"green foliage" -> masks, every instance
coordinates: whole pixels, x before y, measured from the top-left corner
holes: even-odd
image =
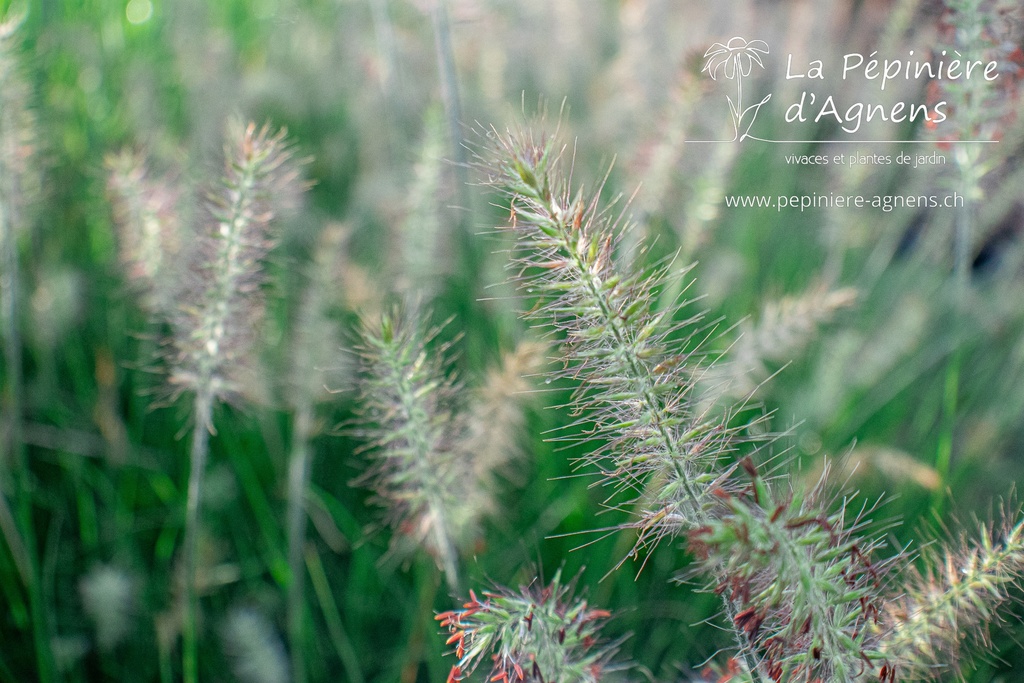
[[[1009,681],[1024,664],[1017,619],[989,632],[1019,592],[1021,530],[1012,504],[973,537],[927,530],[986,509],[1024,478],[1024,335],[1020,185],[1020,6],[1002,0],[834,4],[674,3],[659,0],[562,2],[262,0],[0,3],[0,334],[5,348],[0,372],[0,683],[28,680],[440,681],[451,674],[453,650],[466,680],[743,681],[874,678]],[[836,132],[827,122],[786,130],[779,110],[795,83],[782,77],[787,52],[841,64],[843,53],[877,48],[880,57],[940,49],[1000,62],[1000,79],[935,86],[891,80],[887,97],[949,101],[949,123],[936,129],[874,121],[862,131],[873,139],[933,141],[826,147],[829,153],[942,153],[946,165],[793,167],[777,145],[696,143],[733,137],[725,100],[735,89],[700,75],[701,54],[741,30],[772,48],[743,84],[746,105],[771,93],[750,134],[818,140]],[[960,210],[774,212],[726,207],[729,194],[932,194],[951,190],[968,198]],[[557,136],[543,137],[544,123],[503,133],[511,110],[566,98]],[[464,144],[480,153],[485,182],[501,195],[465,184]],[[379,320],[399,296],[407,303],[390,331],[356,322]],[[876,97],[854,78],[842,84],[843,101]],[[494,122],[490,141],[468,134],[470,121]],[[258,124],[229,133],[225,165],[224,124],[233,118]],[[308,154],[308,189],[291,171]],[[965,149],[947,141],[970,138],[1000,141]],[[523,311],[545,337],[538,343],[517,316]]]

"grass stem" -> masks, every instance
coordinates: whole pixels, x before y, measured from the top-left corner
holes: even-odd
[[[315,550],[311,547],[306,550],[305,559],[311,582],[325,620],[331,642],[342,663],[347,681],[354,683],[365,683],[365,677],[362,671],[359,658],[351,640],[346,631],[337,605],[332,595],[328,578],[322,562]]]
[[[184,545],[183,549],[184,567],[183,670],[183,680],[187,683],[198,683],[197,628],[200,608],[197,586],[198,543],[202,489],[209,448],[210,426],[212,422],[213,394],[207,389],[200,389],[196,395],[194,411],[195,420],[191,451],[191,467],[187,494]]]
[[[290,579],[287,598],[287,623],[291,661],[292,683],[304,683],[306,676],[303,654],[305,613],[304,590],[305,571],[303,554],[305,542],[306,520],[306,509],[305,502],[310,478],[312,451],[310,446],[313,424],[313,405],[308,401],[303,401],[297,408],[295,416],[292,450],[289,466],[287,513],[288,560]]]

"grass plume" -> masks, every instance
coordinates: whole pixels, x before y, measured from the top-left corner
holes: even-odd
[[[181,278],[175,264],[180,262],[184,239],[181,210],[184,189],[170,176],[155,177],[141,153],[125,151],[107,158],[108,186],[115,212],[115,224],[119,230],[119,244],[122,262],[127,269],[127,277],[144,293],[144,305],[150,312],[163,317],[171,316],[175,309]]]
[[[274,132],[267,126],[260,128],[251,123],[244,127],[235,125],[229,130],[224,175],[217,189],[210,192],[207,208],[210,218],[197,250],[197,262],[186,286],[185,304],[175,315],[171,381],[177,391],[194,393],[194,419],[183,550],[186,592],[183,637],[184,676],[186,683],[197,681],[197,642],[196,621],[199,607],[195,584],[200,504],[215,402],[239,396],[239,376],[248,371],[253,341],[263,308],[261,288],[266,275],[262,263],[275,241],[274,220],[282,209],[293,203],[302,185],[283,131]]]
[[[752,480],[749,488],[736,494],[720,493],[725,509],[704,526],[689,533],[690,543],[702,570],[718,579],[715,591],[726,595],[736,610],[732,624],[743,633],[751,649],[758,654],[758,669],[773,681],[810,680],[849,681],[876,670],[881,681],[895,680],[873,634],[880,617],[882,567],[872,563],[871,557],[878,543],[860,539],[863,523],[860,518],[849,519],[845,505],[832,512],[826,512],[831,507],[823,499],[826,477],[812,491],[781,494],[767,485],[748,458],[742,464]]]
[[[471,458],[476,481],[481,482],[480,492],[492,491],[497,485],[492,481],[496,475],[510,475],[510,466],[522,457],[521,439],[525,423],[524,403],[528,401],[533,384],[530,377],[538,372],[544,364],[547,347],[539,342],[523,341],[514,349],[503,356],[500,365],[489,369],[481,386],[472,389],[470,406],[467,411],[466,428],[458,447]],[[493,496],[483,494],[479,503],[489,510],[494,506]]]
[[[838,311],[853,306],[858,293],[852,288],[826,289],[817,285],[800,294],[765,303],[756,322],[747,320],[739,326],[739,336],[728,354],[729,362],[715,365],[707,374],[706,382],[736,399],[751,396],[772,374],[767,365],[770,361],[785,362],[794,359],[813,339],[819,327],[829,322]]]
[[[438,108],[431,108],[424,117],[423,137],[416,164],[413,170],[414,176],[408,187],[407,213],[401,224],[398,239],[401,255],[399,274],[403,289],[413,293],[423,301],[429,301],[436,293],[441,276],[448,265],[444,262],[450,246],[443,243],[447,237],[442,221],[440,197],[444,187],[444,156],[446,149],[446,139],[442,114]]]
[[[84,609],[94,625],[96,643],[101,651],[110,652],[130,635],[134,627],[133,622],[138,615],[139,585],[137,578],[121,568],[114,565],[96,565],[79,583],[79,592]]]
[[[471,591],[469,600],[462,608],[438,614],[436,618],[450,634],[446,644],[454,645],[457,662],[449,672],[448,683],[466,680],[484,661],[491,664],[486,680],[504,683],[541,683],[545,681],[563,683],[598,683],[611,662],[617,647],[602,642],[598,631],[611,614],[604,610],[591,608],[586,601],[573,596],[573,584],[562,584],[559,571],[548,586],[521,587],[519,591],[501,590],[483,593],[482,601]]]
[[[694,411],[693,383],[686,381],[695,354],[669,350],[669,336],[686,329],[692,337],[699,315],[675,323],[676,308],[654,313],[652,294],[664,277],[663,269],[648,272],[618,265],[613,256],[622,227],[596,199],[586,201],[581,190],[574,195],[558,167],[561,150],[555,138],[535,140],[531,133],[491,134],[499,151],[496,158],[483,160],[489,182],[506,194],[511,204],[511,229],[518,240],[517,264],[520,287],[545,295],[528,317],[565,335],[565,378],[583,378],[573,400],[586,421],[596,424],[607,442],[596,447],[586,459],[598,468],[604,480],[626,495],[653,479],[662,483],[652,498],[643,501],[638,524],[643,531],[672,527],[673,533],[702,524],[715,504],[709,486],[722,475],[716,464],[730,449],[734,432],[725,422]]]
[[[360,482],[374,486],[380,501],[388,510],[387,519],[400,535],[427,549],[437,562],[453,590],[459,585],[458,546],[471,532],[476,517],[468,495],[474,483],[456,442],[462,431],[462,421],[453,409],[458,386],[426,348],[435,333],[424,333],[407,314],[398,311],[382,315],[379,325],[365,324],[362,337],[365,375],[362,391],[362,433],[373,450],[374,463]]]
[[[964,656],[964,644],[984,644],[987,624],[995,618],[997,608],[1007,601],[1009,587],[1018,584],[1024,570],[1024,520],[1000,529],[982,524],[977,537],[940,550],[933,549],[925,554],[926,570],[911,570],[909,578],[902,585],[903,595],[888,605],[884,619],[888,629],[882,642],[885,653],[896,664],[897,680],[937,679],[951,670],[958,671]]]
[[[443,369],[447,346],[433,347],[439,329],[425,330],[418,321],[419,314],[397,308],[381,317],[379,323],[363,323],[361,356],[363,363],[359,433],[366,439],[373,462],[359,483],[375,488],[379,502],[387,509],[387,521],[398,533],[395,540],[427,549],[443,571],[453,593],[459,586],[459,554],[479,538],[483,518],[496,511],[497,478],[517,455],[517,432],[523,425],[522,395],[530,388],[525,375],[538,365],[542,346],[527,342],[505,356],[501,366],[490,371],[483,387],[470,391]],[[468,407],[461,396],[464,391],[474,396]]]
[[[288,666],[283,644],[267,617],[254,608],[234,608],[228,615],[220,630],[221,639],[235,677],[241,683],[288,683]]]

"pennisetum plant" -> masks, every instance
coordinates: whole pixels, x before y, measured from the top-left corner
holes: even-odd
[[[195,584],[200,505],[215,401],[237,397],[241,378],[248,368],[255,327],[263,312],[261,290],[265,277],[263,262],[275,240],[273,226],[278,213],[295,199],[303,184],[285,139],[285,133],[250,123],[244,127],[235,124],[229,131],[225,154],[225,173],[218,188],[209,194],[207,230],[200,238],[197,262],[187,286],[186,304],[173,321],[174,330],[171,383],[180,391],[194,395],[194,417],[189,484],[187,494],[183,556],[186,589],[183,649],[184,677],[187,683],[197,681],[197,615],[199,607]]]
[[[467,409],[466,429],[460,444],[462,451],[471,455],[475,480],[483,483],[484,490],[496,489],[495,477],[508,474],[512,465],[521,459],[520,439],[526,422],[523,405],[533,387],[533,376],[543,368],[547,346],[539,342],[525,339],[514,349],[504,354],[499,365],[489,369],[481,385],[470,390],[471,406]],[[492,496],[490,500],[482,501],[487,507],[487,511],[492,512],[495,502]]]
[[[471,464],[457,446],[465,424],[455,405],[458,385],[426,347],[437,333],[423,331],[412,315],[398,310],[382,315],[379,323],[364,323],[361,354],[365,373],[362,388],[362,434],[373,449],[374,463],[360,482],[374,486],[381,503],[388,509],[388,521],[399,533],[395,540],[406,539],[430,552],[453,590],[459,589],[458,547],[472,534],[477,520]]]
[[[286,529],[290,578],[287,601],[288,636],[291,656],[291,681],[301,683],[305,680],[304,651],[304,593],[305,577],[304,558],[307,512],[306,501],[309,489],[313,457],[312,441],[320,432],[316,408],[325,396],[347,369],[339,366],[336,359],[342,344],[331,316],[338,301],[335,282],[339,272],[343,270],[347,230],[339,225],[333,225],[325,228],[317,243],[317,250],[297,313],[291,347],[291,361],[287,399],[293,414],[293,430],[289,460]]]
[[[29,221],[28,214],[39,190],[35,117],[30,104],[31,92],[20,61],[20,29],[24,16],[12,14],[0,17],[0,335],[3,341],[2,428],[0,463],[0,533],[9,549],[28,596],[39,677],[43,681],[53,680],[53,663],[40,583],[40,572],[35,555],[36,540],[32,512],[32,493],[34,489],[26,458],[23,436],[24,417],[21,324],[21,272],[18,250],[18,238],[25,233]],[[15,511],[8,505],[6,488],[10,471],[16,475],[20,493]]]
[[[491,667],[485,680],[504,683],[556,681],[560,683],[597,683],[610,665],[618,644],[604,642],[600,636],[600,625],[611,616],[607,610],[591,608],[585,600],[574,597],[574,583],[562,584],[560,571],[547,586],[530,585],[515,591],[501,589],[483,593],[483,600],[470,590],[470,599],[461,608],[438,614],[436,618],[449,633],[447,644],[454,645],[457,662],[450,671],[447,683],[456,683],[471,675],[483,663]]]
[[[179,278],[167,277],[166,248],[178,219],[173,207],[177,192],[170,183],[152,179],[139,159],[126,155],[112,161],[110,183],[122,233],[122,246],[131,274],[146,282],[147,302],[154,313],[167,316],[173,331],[170,347],[170,380],[175,395],[186,393],[193,395],[193,425],[182,559],[185,591],[182,628],[184,681],[194,683],[198,678],[197,651],[197,622],[199,603],[196,582],[200,508],[215,402],[239,398],[251,372],[253,342],[263,311],[264,260],[275,242],[275,221],[282,210],[293,204],[304,187],[298,166],[281,130],[234,123],[228,129],[223,178],[208,190],[204,221],[200,224],[187,271]]]
[[[565,368],[560,374],[579,383],[572,403],[593,426],[586,435],[601,440],[586,459],[625,500],[616,504],[631,511],[632,519],[622,526],[638,534],[633,556],[665,539],[684,539],[696,561],[692,573],[705,575],[708,587],[722,596],[725,615],[740,651],[717,680],[786,681],[893,681],[936,674],[933,664],[948,660],[962,636],[956,625],[986,621],[1020,573],[1021,542],[1019,525],[997,538],[986,530],[981,540],[945,554],[937,566],[891,596],[887,586],[896,566],[907,560],[902,551],[878,560],[883,545],[868,517],[874,508],[835,494],[827,473],[809,491],[764,474],[748,452],[752,441],[734,410],[711,410],[699,394],[700,374],[707,371],[695,336],[699,317],[682,318],[676,305],[655,313],[654,302],[666,273],[630,267],[617,249],[624,224],[599,202],[570,187],[557,137],[538,137],[527,131],[501,133],[490,130],[491,152],[479,155],[486,182],[505,194],[510,210],[509,230],[516,236],[515,267],[521,287],[538,298],[528,317],[562,334]],[[506,610],[492,616],[507,630],[491,626],[492,637],[510,648],[525,618]],[[479,626],[475,623],[455,638],[460,662],[472,666]],[[466,607],[469,615],[443,614],[445,626],[481,612],[484,604],[474,598]],[[531,680],[516,669],[508,680]]]
[[[893,663],[896,680],[916,680],[936,678],[949,671],[959,671],[966,657],[964,645],[985,645],[988,623],[996,618],[996,610],[1009,599],[1009,589],[1024,574],[1024,520],[1013,524],[981,524],[977,538],[964,538],[948,547],[928,550],[925,554],[924,570],[910,569],[901,585],[902,593],[888,602],[885,615],[886,633],[883,643],[884,652]],[[1008,511],[1003,514],[1003,520],[1021,519]]]
[[[819,284],[798,295],[765,302],[756,320],[744,320],[738,327],[738,334],[729,351],[727,363],[717,363],[708,368],[701,382],[707,388],[701,398],[714,402],[726,396],[741,400],[754,395],[772,376],[767,364],[772,361],[782,364],[794,360],[816,335],[818,328],[831,320],[837,312],[855,304],[858,292],[852,288],[827,289]]]
[[[388,510],[387,520],[397,532],[394,543],[396,553],[419,547],[426,549],[443,572],[452,592],[460,591],[459,555],[479,538],[481,520],[496,510],[497,477],[517,455],[515,428],[523,424],[522,401],[530,383],[523,377],[536,367],[543,347],[528,341],[505,357],[500,368],[492,370],[483,386],[473,392],[472,408],[458,400],[464,386],[442,367],[446,346],[431,348],[439,330],[424,329],[417,316],[405,309],[395,309],[375,321],[364,322],[361,338],[362,378],[359,434],[365,439],[373,462],[359,483],[373,487],[381,504]]]
[[[172,175],[159,176],[154,174],[143,154],[133,151],[123,151],[108,157],[106,163],[108,174],[107,187],[113,207],[118,231],[120,257],[130,281],[141,294],[144,308],[156,318],[165,320],[174,314],[181,277],[178,267],[184,246],[183,212],[184,190]]]

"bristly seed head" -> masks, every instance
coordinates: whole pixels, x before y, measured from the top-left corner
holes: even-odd
[[[426,349],[436,332],[423,332],[407,313],[395,311],[383,316],[379,323],[363,323],[361,356],[363,362],[362,403],[359,434],[365,438],[373,449],[374,463],[357,483],[374,486],[382,505],[387,509],[389,523],[403,536],[432,554],[452,585],[457,583],[458,549],[467,539],[475,536],[474,483],[471,466],[455,446],[465,423],[453,404],[459,386],[442,369],[440,361]]]
[[[502,590],[484,593],[482,601],[473,591],[463,608],[441,613],[436,618],[449,633],[447,644],[455,646],[454,653],[458,660],[449,673],[448,681],[461,681],[473,673],[482,662],[491,661],[491,667],[484,680],[505,683],[598,683],[610,668],[618,644],[602,642],[599,632],[603,622],[611,616],[607,610],[589,608],[586,601],[573,597],[573,582],[562,586],[559,572],[547,587],[521,587],[518,592]]]
[[[180,211],[184,195],[183,189],[171,176],[154,177],[142,155],[134,152],[125,151],[107,158],[108,179],[107,186],[114,207],[115,223],[117,227],[121,259],[127,268],[127,276],[145,295],[143,303],[149,312],[164,319],[173,314],[177,305],[181,276],[177,266],[181,259],[182,244],[185,239]]]
[[[909,577],[901,584],[902,595],[888,604],[882,618],[884,629],[882,649],[892,662],[893,680],[919,680],[939,677],[951,670],[956,671],[963,658],[962,650],[965,643],[986,641],[986,625],[996,617],[996,610],[1008,600],[1010,588],[1019,584],[1024,571],[1024,521],[1018,521],[1014,526],[1003,526],[1001,531],[990,525],[981,524],[978,538],[964,539],[950,547],[931,550],[924,554],[925,571],[910,570]],[[1019,510],[1004,512],[1005,520],[1021,519]]]
[[[274,222],[282,210],[294,205],[304,187],[298,166],[285,139],[285,130],[274,132],[267,125],[260,128],[251,123],[244,127],[231,125],[225,152],[225,172],[222,182],[207,195],[207,229],[199,239],[195,262],[185,286],[184,303],[172,320],[175,329],[172,383],[180,390],[209,392],[217,398],[230,398],[238,394],[245,383],[242,379],[250,363],[250,353],[256,326],[263,314],[262,286],[265,278],[263,261],[276,241]]]
[[[600,187],[588,201],[582,191],[574,191],[561,168],[562,149],[556,137],[537,137],[529,131],[502,134],[492,130],[488,136],[496,150],[480,160],[489,182],[508,198],[512,220],[508,227],[519,243],[515,263],[520,288],[541,298],[526,316],[555,330],[564,340],[563,350],[567,363],[560,376],[579,382],[573,401],[574,414],[584,415],[578,424],[591,423],[585,433],[600,444],[585,458],[617,492],[640,504],[631,527],[639,529],[638,550],[702,524],[714,504],[710,483],[720,478],[720,463],[740,442],[740,430],[730,426],[728,416],[718,418],[699,408],[691,375],[701,356],[698,339],[700,315],[681,316],[682,303],[657,312],[655,302],[666,273],[664,266],[650,271],[630,266],[618,252],[620,234],[630,228],[599,203]],[[683,354],[669,346],[690,347]],[[728,480],[720,479],[718,486],[728,488]]]

